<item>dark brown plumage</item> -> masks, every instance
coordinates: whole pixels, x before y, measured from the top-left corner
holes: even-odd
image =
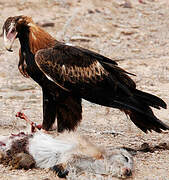
[[[116,62],[99,54],[80,47],[67,45],[56,40],[46,32],[35,24],[30,17],[22,16],[18,16],[14,17],[11,17],[6,20],[3,27],[4,37],[6,48],[11,51],[12,44],[15,38],[18,37],[21,45],[20,54],[19,69],[24,76],[29,76],[42,87],[43,95],[43,108],[44,116],[42,125],[44,129],[49,130],[57,117],[58,131],[60,132],[66,129],[73,131],[80,121],[82,112],[81,101],[82,98],[94,103],[109,107],[117,108],[125,112],[130,118],[141,130],[145,132],[153,130],[157,132],[161,132],[161,130],[169,130],[169,127],[155,117],[150,107],[154,107],[158,109],[162,108],[166,108],[165,102],[161,99],[153,95],[137,90],[134,82],[128,75],[129,73],[119,67]]]

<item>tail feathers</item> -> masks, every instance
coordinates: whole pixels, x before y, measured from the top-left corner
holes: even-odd
[[[151,94],[135,89],[134,91],[134,95],[139,101],[143,102],[147,105],[155,108],[160,109],[160,107],[164,108],[165,110],[167,107],[167,106],[165,102],[160,98]]]
[[[166,109],[167,107],[166,103],[161,99],[153,95],[140,91],[135,89],[134,91],[133,89],[132,95],[127,97],[119,97],[114,100],[113,103],[112,108],[113,106],[118,108],[125,112],[130,118],[134,124],[146,133],[149,131],[153,130],[159,133],[162,131],[160,130],[169,130],[169,126],[165,124],[156,117],[150,107],[154,107],[158,109],[161,107]]]
[[[148,133],[149,130],[151,132],[153,130],[159,133],[163,132],[161,131],[164,130],[169,130],[169,126],[164,123],[158,119],[154,116],[155,117],[146,116],[148,115],[138,112],[137,112],[133,110],[124,110],[124,111],[130,118],[135,125],[143,131],[143,132]],[[149,107],[149,111],[151,110],[152,114],[153,114],[152,110]],[[152,116],[154,115],[150,115]]]

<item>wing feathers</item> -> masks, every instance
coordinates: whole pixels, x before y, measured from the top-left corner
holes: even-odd
[[[63,89],[67,89],[69,88],[65,85],[68,85],[68,83],[70,88],[70,84],[76,84],[77,86],[83,83],[85,83],[89,84],[93,86],[99,81],[103,80],[103,76],[107,76],[109,74],[108,73],[97,59],[90,59],[92,58],[86,55],[81,55],[84,54],[80,51],[78,55],[78,50],[70,52],[69,55],[66,50],[64,51],[57,48],[48,48],[50,49],[46,49],[40,50],[38,51],[35,56],[35,60],[38,66],[44,74],[48,76],[58,85]]]
[[[105,75],[105,71],[104,69],[99,62],[95,61],[87,67],[79,67],[75,65],[76,66],[66,66],[64,65],[60,66],[60,65],[56,68],[55,66],[55,69],[58,69],[58,71],[64,78],[65,81],[71,81],[73,83],[83,82],[87,82],[90,79],[95,79],[96,81],[96,77],[101,77],[104,73]]]

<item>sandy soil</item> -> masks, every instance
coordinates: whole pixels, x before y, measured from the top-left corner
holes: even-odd
[[[139,89],[152,93],[164,99],[169,106],[169,50],[169,4],[168,0],[143,0],[146,4],[142,4],[135,0],[132,1],[132,8],[124,8],[124,0],[51,0],[47,1],[43,0],[0,0],[0,28],[2,26],[7,17],[17,15],[28,15],[33,17],[34,21],[44,26],[47,22],[54,23],[55,26],[43,27],[50,33],[59,40],[61,40],[93,50],[118,61],[120,67],[124,68],[128,71],[136,74],[135,80]],[[9,134],[20,130],[27,129],[26,123],[15,117],[16,112],[21,111],[28,115],[35,122],[40,123],[42,119],[42,110],[41,91],[38,85],[34,83],[31,79],[26,79],[20,75],[17,68],[18,60],[18,53],[19,45],[17,41],[14,45],[14,53],[5,52],[3,45],[2,35],[1,34],[0,44],[0,134]],[[155,133],[144,134],[130,122],[124,114],[117,110],[99,106],[83,101],[83,120],[78,129],[78,132],[87,136],[97,144],[108,148],[125,146],[133,148],[139,148],[142,143],[146,142],[153,146],[159,145],[161,143],[169,143],[169,132],[159,134]],[[135,171],[132,180],[169,180],[169,150],[163,150],[158,150],[152,153],[139,153],[134,157],[135,165]],[[21,179],[28,180],[37,180],[35,179],[48,180],[57,179],[53,173],[46,170],[40,170],[36,169],[27,171],[21,170],[10,170],[0,165],[0,179],[5,180]],[[154,110],[155,114],[164,122],[169,124],[169,110]],[[106,132],[118,132],[120,135],[114,136]]]

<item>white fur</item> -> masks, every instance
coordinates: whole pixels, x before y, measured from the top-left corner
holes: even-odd
[[[69,143],[65,143],[65,142],[61,140],[57,140],[46,134],[39,132],[37,132],[29,142],[29,151],[31,155],[32,155],[36,162],[37,167],[44,168],[48,168],[53,166],[59,163],[60,160],[59,159],[61,156],[61,154],[71,150],[76,145]]]
[[[73,176],[77,178],[78,179],[77,177],[80,177],[81,174],[88,173],[88,176],[97,175],[103,175],[107,177],[114,177],[125,178],[129,175],[126,174],[130,172],[132,173],[133,167],[133,159],[131,155],[125,150],[120,148],[121,149],[113,149],[113,152],[109,154],[105,154],[104,158],[102,159],[95,159],[90,157],[82,156],[75,156],[67,162],[67,168],[69,171],[69,176],[67,177],[71,177]]]
[[[27,149],[32,156],[36,163],[36,166],[42,168],[51,168],[56,165],[60,164],[69,171],[68,177],[77,177],[73,179],[78,179],[83,173],[87,173],[91,175],[102,175],[111,177],[115,176],[116,177],[124,178],[130,175],[128,172],[132,172],[133,168],[133,159],[131,155],[127,151],[123,149],[114,149],[110,151],[112,152],[107,152],[93,144],[86,138],[75,133],[68,133],[66,132],[54,138],[48,134],[44,134],[41,130],[29,137],[28,141],[28,145]],[[1,136],[0,141],[5,143],[7,146],[0,146],[0,150],[4,152],[10,149],[11,145],[12,145],[13,141],[26,137],[27,135],[21,136],[12,136],[12,138],[9,136]]]

